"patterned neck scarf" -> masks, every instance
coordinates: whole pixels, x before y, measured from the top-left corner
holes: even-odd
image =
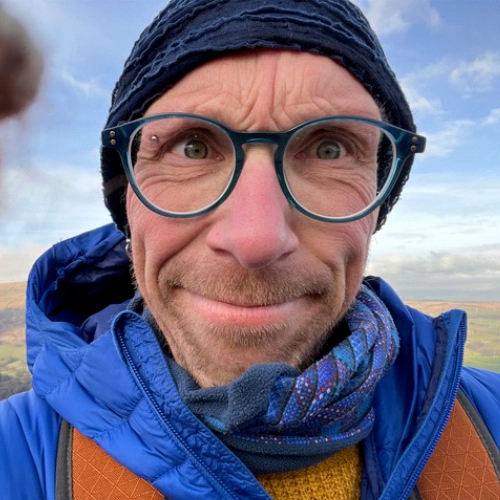
[[[179,367],[167,352],[166,359],[178,386],[180,395],[186,405],[256,474],[288,471],[306,467],[324,460],[340,449],[357,444],[370,433],[374,422],[372,399],[376,385],[392,364],[398,352],[399,340],[395,326],[388,310],[378,297],[366,286],[362,285],[356,299],[344,317],[351,334],[325,356],[301,372],[285,364],[265,364],[253,366],[239,378],[224,387],[200,388],[185,370]]]

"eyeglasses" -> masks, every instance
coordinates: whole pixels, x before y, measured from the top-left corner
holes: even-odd
[[[309,217],[326,222],[348,222],[360,219],[375,210],[389,195],[409,156],[424,151],[426,141],[424,137],[383,122],[356,116],[330,116],[309,121],[284,132],[259,132],[235,131],[209,118],[188,114],[170,113],[149,116],[102,131],[102,146],[116,149],[120,155],[128,182],[139,199],[150,209],[158,214],[174,218],[195,217],[218,207],[232,192],[241,174],[245,161],[245,150],[256,144],[271,145],[274,152],[274,166],[282,191],[290,203],[298,210]]]

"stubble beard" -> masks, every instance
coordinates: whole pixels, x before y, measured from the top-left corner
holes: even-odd
[[[347,311],[345,284],[341,284],[342,300],[339,300],[338,279],[326,266],[305,275],[298,270],[272,268],[249,270],[234,266],[211,270],[209,264],[202,266],[177,261],[165,264],[158,277],[158,297],[148,305],[177,363],[189,372],[201,386],[225,385],[256,363],[285,363],[300,370],[311,364],[322,350],[329,335]],[[216,300],[248,306],[278,304],[304,297],[309,301],[314,314],[297,324],[291,324],[287,321],[256,326],[244,326],[228,324],[208,324],[189,312],[178,298],[178,293],[183,290]]]

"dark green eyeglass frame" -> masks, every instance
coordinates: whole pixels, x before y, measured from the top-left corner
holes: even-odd
[[[328,116],[305,122],[289,130],[280,132],[252,131],[235,131],[212,119],[197,115],[180,113],[168,113],[148,116],[107,129],[102,131],[102,146],[108,148],[113,148],[119,153],[126,176],[134,192],[144,205],[157,214],[173,218],[187,218],[202,215],[214,209],[223,203],[233,190],[243,169],[245,157],[243,144],[262,143],[277,145],[274,155],[275,170],[282,190],[288,201],[299,211],[309,217],[323,222],[342,223],[356,221],[368,215],[383,203],[393,188],[408,157],[425,150],[426,138],[422,136],[381,121],[355,116]],[[295,134],[307,127],[325,122],[345,122],[347,121],[373,125],[381,129],[391,141],[394,149],[392,164],[383,188],[369,205],[362,210],[349,216],[339,217],[323,216],[310,211],[298,202],[288,188],[283,169],[284,152],[289,141]],[[233,142],[235,153],[235,168],[234,173],[224,192],[211,204],[197,211],[184,213],[170,212],[160,208],[147,199],[141,191],[135,179],[133,170],[132,151],[133,138],[138,130],[146,124],[159,120],[168,118],[193,119],[217,127],[226,133]]]

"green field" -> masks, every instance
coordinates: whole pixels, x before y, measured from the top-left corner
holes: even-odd
[[[26,363],[26,350],[24,346],[11,346],[3,344],[0,344],[0,374],[16,377],[27,372]]]
[[[478,303],[434,302],[415,301],[408,304],[433,316],[452,308],[464,309],[468,315],[468,340],[465,352],[465,364],[500,372],[500,303]],[[25,363],[24,328],[24,283],[0,284],[0,391],[8,385],[12,385],[17,390],[29,384],[29,374]],[[22,382],[19,386],[18,381]]]
[[[420,310],[434,316],[442,312],[453,308],[466,310],[468,319],[468,334],[466,347],[464,355],[465,360],[464,364],[494,371],[500,372],[500,303],[467,303],[445,302],[412,302],[409,304]]]

